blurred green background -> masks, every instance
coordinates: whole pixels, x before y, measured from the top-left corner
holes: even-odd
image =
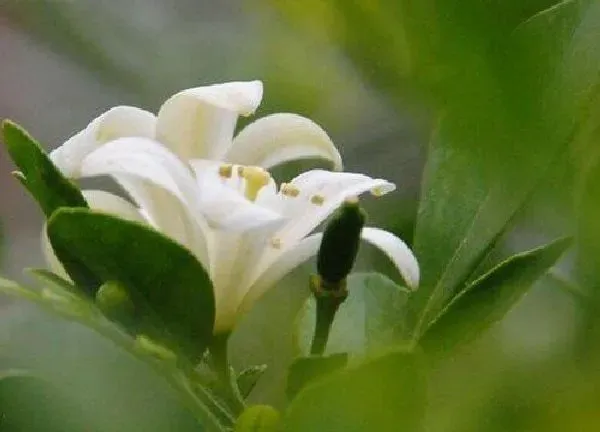
[[[142,0],[0,0],[0,117],[18,121],[50,149],[57,146],[101,112],[114,105],[129,104],[155,111],[163,100],[182,88],[232,80],[262,79],[265,86],[264,101],[255,116],[284,111],[306,115],[324,127],[341,150],[347,169],[389,179],[399,186],[394,194],[366,203],[372,223],[395,231],[410,243],[416,229],[420,251],[449,248],[455,239],[441,228],[444,223],[483,241],[498,239],[479,271],[501,258],[563,234],[576,234],[578,244],[551,274],[543,278],[508,316],[480,339],[437,364],[430,379],[426,427],[427,431],[591,431],[600,429],[600,354],[598,274],[600,251],[598,140],[600,121],[600,5],[595,1],[503,0],[260,1]],[[0,314],[0,366],[32,368],[54,383],[70,413],[77,407],[73,422],[85,422],[88,430],[195,430],[191,418],[180,409],[165,385],[134,361],[87,330],[59,320],[27,305],[2,299]],[[270,367],[251,398],[282,407],[284,370],[292,355],[291,321],[306,293],[305,280],[312,263],[288,276],[245,320],[233,338],[234,362],[239,367],[266,362]],[[5,152],[0,153],[1,213],[4,243],[2,264],[5,275],[21,280],[23,267],[42,266],[39,243],[42,215],[9,174],[12,168]],[[372,265],[399,280],[380,257],[363,248],[359,269]],[[424,236],[415,225],[421,189],[428,202],[436,203],[435,213],[422,205],[419,223],[430,230]],[[473,223],[467,218],[475,202],[486,204]],[[436,269],[432,255],[418,256],[425,269]],[[276,171],[280,177],[290,176],[295,166]],[[55,430],[66,427],[57,413]],[[424,285],[436,275],[424,272]]]

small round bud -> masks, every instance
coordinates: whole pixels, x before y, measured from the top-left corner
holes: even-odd
[[[323,287],[335,286],[345,279],[352,269],[357,255],[360,242],[360,235],[366,219],[366,214],[359,204],[357,199],[348,199],[340,207],[325,228],[317,259],[317,268],[319,276],[323,279]]]
[[[133,317],[135,311],[135,307],[126,289],[119,283],[115,281],[110,281],[103,284],[96,293],[95,300],[96,304],[102,311],[109,318],[124,324],[129,322]]]
[[[235,428],[235,432],[276,432],[281,430],[281,416],[277,410],[268,405],[253,405],[245,409],[236,421]]]

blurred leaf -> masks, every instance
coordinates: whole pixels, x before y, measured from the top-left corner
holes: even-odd
[[[326,356],[321,356],[301,357],[294,360],[288,371],[286,393],[289,399],[293,399],[297,394],[301,390],[309,384],[317,380],[325,377],[336,371],[345,367],[348,361],[348,356],[345,352]]]
[[[290,404],[284,420],[286,431],[336,431],[353,432],[380,431],[419,431],[424,414],[425,396],[425,378],[415,355],[405,352],[393,352],[362,364],[355,368],[337,372],[305,388]]]
[[[38,143],[26,132],[22,128],[11,121],[5,120],[2,124],[3,139],[9,154],[22,173],[17,176],[41,207],[47,218],[59,207],[87,207],[87,204],[80,190],[61,174]]]
[[[235,432],[281,432],[281,414],[271,406],[267,405],[253,405],[246,408],[238,418],[235,425]]]
[[[68,400],[55,388],[50,383],[23,371],[10,370],[0,372],[0,429],[7,432],[30,431],[66,432],[77,431],[85,431],[89,430],[81,417],[79,408]]]
[[[241,395],[244,399],[248,397],[256,385],[259,380],[267,369],[267,365],[265,364],[259,365],[251,366],[241,371],[237,376],[237,385]]]
[[[0,292],[8,295],[35,303],[48,311],[59,315],[68,320],[79,323],[101,335],[137,359],[152,367],[155,372],[169,383],[172,388],[180,395],[180,400],[195,418],[202,424],[216,424],[215,412],[229,423],[233,422],[228,413],[214,398],[203,381],[201,376],[193,372],[193,366],[186,363],[184,359],[178,359],[177,365],[170,361],[164,361],[149,351],[144,349],[118,326],[106,319],[99,309],[87,298],[77,297],[66,291],[61,291],[60,286],[44,289],[40,292],[27,288],[7,279],[0,278]]]
[[[48,224],[48,235],[56,252],[67,251],[78,259],[100,280],[118,282],[124,286],[136,306],[141,308],[145,313],[149,311],[153,313],[154,324],[165,344],[175,343],[180,350],[193,359],[199,360],[212,336],[215,308],[211,281],[203,267],[191,253],[168,238],[148,227],[112,216],[83,209],[61,209],[54,214]]]
[[[364,355],[367,351],[385,348],[401,339],[405,331],[405,323],[402,315],[408,298],[408,290],[395,284],[393,281],[382,275],[374,273],[357,273],[349,276],[347,280],[348,297],[338,309],[329,337],[325,353],[347,352],[351,354]],[[308,353],[314,331],[315,321],[315,301],[311,296],[305,303],[298,316],[296,323],[296,339],[298,347],[301,353]]]
[[[459,344],[472,340],[504,316],[521,298],[529,289],[561,256],[571,244],[571,238],[563,238],[538,248],[511,257],[474,282],[458,295],[451,302],[428,328],[419,342],[425,351],[431,354],[443,354],[449,352]]]

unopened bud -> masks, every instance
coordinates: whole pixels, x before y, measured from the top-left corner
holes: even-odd
[[[335,286],[345,279],[352,269],[357,255],[360,242],[360,235],[366,219],[366,214],[359,204],[357,199],[348,199],[340,207],[325,228],[317,259],[317,268],[319,276],[323,279],[323,287]]]
[[[245,409],[236,421],[235,428],[235,432],[276,432],[281,430],[281,416],[277,410],[268,405],[254,405]]]
[[[125,287],[115,281],[110,281],[103,284],[96,293],[95,300],[97,305],[107,317],[123,324],[126,324],[130,322],[134,315],[135,307]]]

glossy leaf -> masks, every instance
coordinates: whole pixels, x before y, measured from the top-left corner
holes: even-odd
[[[148,227],[112,216],[83,209],[61,209],[53,215],[48,224],[48,236],[60,259],[62,251],[68,251],[70,256],[76,256],[79,262],[86,266],[94,276],[103,281],[116,281],[126,288],[134,304],[146,313],[151,312],[155,331],[160,331],[163,344],[175,343],[178,349],[194,359],[200,359],[212,335],[215,312],[214,299],[211,282],[203,267],[191,253],[171,240]]]
[[[521,298],[531,287],[561,256],[571,243],[570,239],[563,238],[541,247],[513,256],[500,264],[486,274],[475,281],[456,297],[452,301],[429,327],[421,339],[420,344],[426,352],[433,354],[448,352],[461,343],[469,341],[476,337],[502,318]]]
[[[335,373],[307,387],[292,401],[284,418],[285,432],[322,431],[366,432],[371,431],[419,431],[423,417],[425,398],[425,381],[423,373],[414,355],[406,352],[393,352],[364,363],[357,367]]]
[[[80,190],[61,174],[38,143],[25,131],[21,127],[6,119],[2,124],[3,139],[8,152],[20,171],[16,175],[19,180],[27,189],[38,203],[48,218],[59,207],[87,207],[87,204]]]
[[[347,287],[349,294],[338,310],[331,331],[325,353],[343,353],[347,352],[353,355],[365,355],[367,351],[381,349],[392,343],[400,341],[405,332],[405,318],[404,314],[409,291],[382,275],[374,273],[358,273],[350,276],[347,281]],[[300,352],[304,354],[308,353],[314,330],[315,322],[315,300],[310,296],[299,313],[296,323],[296,341]]]
[[[336,371],[343,368],[347,365],[348,357],[344,352],[327,356],[318,356],[302,357],[295,359],[289,369],[287,381],[286,392],[289,399],[293,399],[297,393],[309,384],[323,378]]]

